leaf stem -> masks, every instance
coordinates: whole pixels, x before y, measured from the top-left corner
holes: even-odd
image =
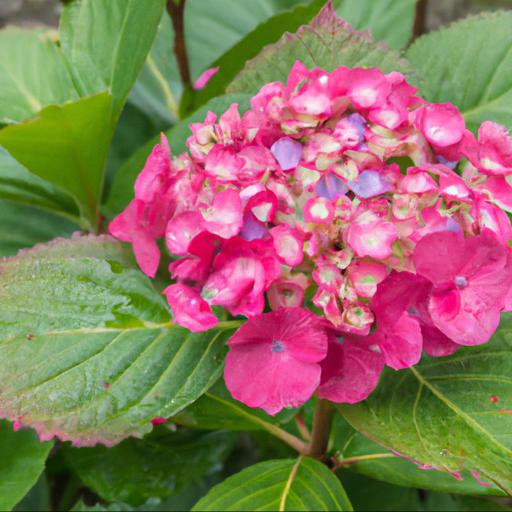
[[[303,416],[301,412],[299,412],[295,417],[294,419],[298,430],[301,435],[306,441],[310,441],[311,439],[311,435],[305,423]]]
[[[324,459],[327,449],[330,433],[333,410],[331,403],[326,400],[318,399],[314,414],[313,424],[311,440],[308,446],[308,455],[314,458],[320,459]]]
[[[190,87],[192,86],[188,59],[186,45],[184,27],[184,13],[186,0],[167,0],[167,10],[171,18],[174,30],[174,53],[175,53],[182,82],[185,87]]]
[[[391,453],[378,453],[376,454],[371,454],[351,457],[343,459],[339,459],[333,458],[333,467],[330,469],[334,472],[337,471],[340,467],[347,466],[359,462],[369,460],[374,460],[378,459],[396,457],[396,456]]]

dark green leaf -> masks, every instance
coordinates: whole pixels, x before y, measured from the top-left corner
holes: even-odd
[[[62,48],[69,62],[76,86],[81,96],[87,96],[106,91],[112,92],[112,118],[116,121],[130,90],[135,82],[153,42],[164,5],[164,0],[152,0],[148,3],[137,0],[76,0],[67,4],[61,16],[60,32]]]
[[[66,450],[66,458],[71,466],[86,485],[102,498],[108,501],[118,501],[140,506],[150,498],[159,498],[163,499],[181,492],[189,485],[196,483],[206,474],[218,470],[229,453],[236,439],[232,434],[218,432],[206,434],[195,432],[171,432],[166,429],[159,429],[143,440],[129,439],[112,448],[101,447],[76,449],[70,448]]]
[[[53,443],[40,443],[33,431],[14,431],[11,423],[0,421],[0,510],[10,510],[20,501],[36,482],[44,469],[45,461]]]
[[[106,206],[106,213],[110,218],[122,211],[133,197],[134,193],[133,187],[137,176],[142,169],[145,161],[154,146],[159,141],[159,137],[155,137],[134,153],[118,171],[115,176],[112,184]],[[165,132],[174,155],[178,155],[186,150],[186,140],[191,134],[189,126],[191,122],[203,122],[208,110],[220,115],[233,103],[237,101],[241,113],[249,108],[249,97],[244,94],[216,97],[199,109],[186,119],[178,123],[172,128]]]
[[[412,487],[451,493],[482,495],[488,494],[503,495],[502,491],[494,485],[487,487],[480,485],[468,470],[462,471],[461,476],[464,480],[459,480],[446,471],[442,471],[422,469],[415,463],[395,454],[390,450],[372,441],[355,430],[339,415],[335,415],[332,432],[332,442],[336,459],[340,465],[340,472],[344,468],[349,468],[354,471],[378,480],[405,487]]]
[[[61,52],[55,42],[57,34],[51,30],[43,29],[30,30],[10,27],[0,31],[0,124],[19,122],[33,116],[46,106],[53,104],[61,105],[66,101],[79,98]]]
[[[357,30],[369,29],[376,40],[384,41],[392,48],[397,50],[403,48],[407,43],[411,37],[414,20],[416,0],[380,0],[377,2],[374,0],[335,0],[337,14],[348,22]]]
[[[130,263],[132,256],[121,244],[107,237],[83,237],[65,241],[59,241],[2,261],[0,265],[0,327],[3,333],[0,348],[0,416],[12,419],[23,418],[23,423],[36,428],[45,435],[54,435],[87,447],[98,442],[114,444],[129,436],[141,436],[152,429],[151,418],[172,416],[202,395],[217,379],[222,369],[225,341],[235,328],[231,323],[221,324],[216,330],[195,334],[170,323],[170,313],[161,295],[155,291],[148,279]]]
[[[16,506],[14,510],[16,512],[46,512],[51,509],[49,484],[45,473],[43,473],[37,482]]]
[[[213,97],[223,94],[227,86],[244,66],[246,61],[256,56],[264,46],[276,42],[285,31],[295,32],[301,25],[309,23],[325,3],[325,0],[313,0],[307,5],[299,5],[292,11],[279,13],[261,24],[218,59],[212,63],[210,67],[219,67],[220,71],[212,77],[205,88],[197,92],[193,97],[190,111],[193,111]]]
[[[67,104],[63,107],[51,106],[42,110],[37,118],[16,125],[8,126],[0,131],[0,145],[4,146],[12,156],[32,173],[61,188],[73,196],[79,205],[84,219],[92,226],[96,226],[98,221],[98,203],[101,192],[104,168],[110,136],[110,114],[111,98],[109,94],[104,93]]]
[[[422,82],[421,91],[427,100],[437,102],[451,102],[460,108],[470,129],[474,131],[483,120],[490,119],[512,128],[512,12],[496,12],[471,17],[419,38],[406,52],[407,59],[419,70]]]
[[[291,68],[296,60],[300,60],[309,68],[318,67],[330,71],[339,66],[376,66],[387,72],[393,70],[408,73],[412,70],[408,63],[402,59],[397,52],[387,50],[383,45],[377,44],[366,34],[356,32],[342,20],[336,16],[332,8],[328,4],[310,25],[301,27],[295,34],[286,34],[275,44],[267,47],[256,57],[247,63],[242,71],[228,87],[227,92],[242,92],[254,94],[266,83],[274,81],[285,82]]]
[[[48,241],[56,237],[70,236],[74,232],[78,230],[77,225],[55,214],[27,206],[13,203],[9,201],[0,200],[0,257],[15,255],[20,249],[31,247],[36,244]]]
[[[353,509],[340,482],[325,465],[313,459],[306,457],[300,457],[296,460],[290,459],[265,461],[245,469],[227,479],[215,487],[193,507],[193,511],[229,511],[264,510],[273,511],[277,510],[310,511],[345,511]]]
[[[352,425],[380,443],[425,464],[454,472],[464,469],[476,471],[484,481],[493,482],[512,495],[512,439],[510,435],[512,428],[512,381],[509,376],[512,363],[512,348],[511,315],[503,315],[502,325],[489,344],[484,346],[467,348],[450,357],[425,361],[416,367],[399,372],[385,372],[378,387],[368,400],[356,405],[343,405],[338,407]]]

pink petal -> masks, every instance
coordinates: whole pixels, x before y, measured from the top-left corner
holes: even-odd
[[[334,217],[334,208],[331,201],[325,198],[321,197],[319,198],[312,198],[308,200],[304,206],[304,210],[303,212],[306,222],[318,224],[329,224]]]
[[[458,109],[453,105],[449,103],[440,103],[438,104],[429,104],[421,108],[419,116],[419,128],[423,133],[426,139],[432,144],[442,148],[456,144],[462,140],[465,130],[465,123],[463,118]]]
[[[291,266],[297,266],[301,264],[304,258],[303,247],[303,237],[298,231],[286,225],[280,225],[271,229],[270,231],[273,241],[274,247],[279,258],[284,264]]]
[[[377,385],[382,370],[384,366],[384,358],[375,347],[371,346],[365,338],[348,335],[344,335],[337,339],[331,335],[329,342],[329,351],[327,357],[322,363],[322,372],[321,383],[316,394],[320,397],[338,403],[357,403],[367,398]]]
[[[211,233],[226,239],[233,237],[239,233],[243,224],[243,210],[239,192],[233,189],[229,188],[216,194],[210,207],[201,209],[201,213],[205,228]]]
[[[166,231],[166,240],[167,246],[170,252],[176,255],[183,255],[188,253],[189,245],[196,236],[203,231],[203,220],[201,216],[198,212],[188,211],[190,212],[184,212],[176,216],[169,221]]]
[[[166,288],[163,292],[166,295],[167,301],[172,311],[174,319],[177,323],[193,332],[205,331],[214,327],[219,322],[215,316],[206,301],[203,300],[196,291],[189,287],[181,284],[175,284]]]
[[[208,69],[203,72],[193,84],[193,88],[197,90],[203,89],[207,84],[210,79],[219,71],[220,67],[218,65],[217,67],[213,67]]]

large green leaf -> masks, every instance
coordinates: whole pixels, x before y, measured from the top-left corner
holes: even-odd
[[[496,12],[471,17],[419,38],[406,52],[406,56],[420,72],[422,84],[421,91],[427,100],[438,102],[451,102],[458,106],[463,113],[469,128],[474,131],[483,120],[491,119],[512,129],[512,12]]]
[[[195,93],[190,100],[192,104],[187,107],[192,112],[211,98],[224,94],[226,87],[243,67],[246,61],[256,56],[264,46],[276,42],[285,31],[295,32],[301,25],[309,23],[325,4],[325,0],[313,0],[307,5],[298,5],[294,10],[277,14],[261,24],[225,53],[218,59],[212,63],[211,67],[219,67],[220,71],[212,77],[205,88]]]
[[[271,417],[262,410],[248,407],[232,398],[223,381],[219,381],[195,402],[172,418],[173,422],[187,427],[212,430],[222,429],[236,431],[264,430],[271,433],[275,433],[275,424],[286,423],[296,414],[297,410],[289,409]]]
[[[103,173],[110,137],[110,117],[111,95],[103,93],[66,104],[62,107],[52,106],[43,109],[37,118],[15,125],[8,126],[0,131],[0,145],[4,146],[12,156],[32,173],[61,188],[73,196],[79,205],[84,219],[92,226],[98,226],[98,206],[103,180]]]
[[[266,83],[274,81],[285,82],[291,68],[296,60],[302,61],[308,68],[319,67],[329,71],[339,66],[376,66],[387,72],[392,70],[410,73],[411,69],[408,63],[396,52],[387,50],[383,45],[375,43],[367,34],[356,32],[345,22],[336,16],[331,4],[327,5],[310,25],[301,27],[295,34],[286,34],[276,43],[267,47],[256,57],[247,63],[243,70],[228,87],[228,92],[237,92],[254,93]]]
[[[222,463],[233,447],[236,437],[227,433],[172,432],[166,429],[158,429],[143,440],[129,439],[112,448],[101,447],[89,448],[67,448],[65,454],[67,461],[86,485],[106,501],[119,501],[135,505],[141,505],[151,498],[164,499],[171,495],[175,495],[183,491],[187,486],[195,484],[206,474],[217,471],[222,467]]]
[[[68,216],[74,220],[78,220],[78,212],[76,204],[70,196],[55,186],[32,174],[18,162],[13,158],[9,154],[6,150],[0,147],[0,199],[5,199],[34,206]]]
[[[345,511],[353,509],[340,482],[325,465],[313,459],[306,457],[300,457],[296,460],[290,459],[265,461],[250,467],[230,477],[215,487],[193,507],[193,511],[244,511],[254,510],[283,511],[287,510],[300,511]]]
[[[414,20],[416,0],[380,0],[376,2],[375,0],[335,0],[336,11],[339,16],[347,21],[357,30],[369,29],[376,40],[385,41],[392,49],[399,49],[404,47],[411,37]]]
[[[307,0],[261,0],[255,1],[221,0],[208,1],[202,0],[187,0],[185,11],[185,34],[191,74],[195,80],[206,69],[212,67],[214,62],[232,47],[238,44],[241,39],[278,12],[292,8]],[[165,12],[159,27],[158,33],[145,65],[130,96],[130,100],[150,115],[158,117],[168,123],[174,122],[178,115],[178,105],[182,90],[182,86],[175,57],[172,48],[174,35],[169,16]],[[252,51],[258,52],[261,46],[256,46]]]
[[[85,447],[99,442],[113,444],[131,435],[139,437],[151,430],[151,419],[174,415],[201,395],[214,383],[221,373],[226,340],[234,329],[232,323],[220,324],[216,330],[195,334],[170,323],[170,313],[161,295],[155,291],[149,280],[131,264],[132,256],[121,244],[107,237],[82,237],[53,243],[0,262],[0,326],[2,334],[0,349],[0,416],[12,419],[22,418],[23,423],[34,427],[44,436],[57,436]]]
[[[494,482],[508,493],[512,495],[512,413],[512,381],[509,376],[512,365],[512,346],[511,315],[503,317],[503,324],[488,345],[465,349],[450,357],[426,361],[415,367],[398,373],[391,371],[385,372],[378,387],[368,400],[356,405],[342,405],[340,410],[352,425],[380,443],[422,463],[454,472],[464,469],[476,471],[484,481]]]
[[[135,152],[121,167],[116,174],[110,189],[106,206],[106,215],[111,217],[122,211],[133,197],[134,193],[134,183],[154,145],[160,141],[158,135]],[[233,102],[238,103],[240,111],[244,112],[249,106],[249,96],[244,94],[236,94],[227,96],[218,97],[211,100],[186,119],[178,123],[172,128],[165,132],[173,154],[177,155],[186,150],[186,140],[191,134],[189,126],[192,122],[203,122],[208,110],[221,115]]]
[[[53,443],[41,443],[32,431],[14,431],[12,425],[4,421],[0,421],[0,510],[10,510],[17,504],[36,482],[44,469],[45,461]]]
[[[63,51],[69,62],[76,86],[82,97],[109,90],[112,95],[112,116],[115,121],[130,90],[135,82],[153,42],[164,5],[164,0],[154,0],[142,2],[138,0],[74,0],[66,5],[61,17],[60,34]]]
[[[78,97],[61,52],[55,43],[56,33],[46,29],[29,30],[11,27],[0,31],[0,124],[18,122],[33,116],[44,107],[51,104],[60,104]]]
[[[504,495],[503,491],[492,484],[487,487],[478,483],[468,470],[460,471],[461,480],[445,471],[423,469],[412,461],[405,458],[374,442],[352,428],[338,413],[334,418],[331,441],[333,446],[335,459],[340,466],[339,473],[348,468],[356,472],[381,481],[405,487],[412,487],[450,493],[480,495],[492,494],[497,495]]]
[[[42,242],[46,242],[56,237],[70,236],[73,232],[78,230],[78,226],[60,216],[31,207],[10,202],[11,201],[0,200],[0,257],[13,255],[17,253],[20,249],[29,247]]]

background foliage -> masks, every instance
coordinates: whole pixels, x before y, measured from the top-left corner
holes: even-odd
[[[169,311],[160,293],[136,267],[129,250],[105,236],[95,236],[132,198],[134,181],[161,130],[167,134],[174,154],[184,150],[189,123],[203,118],[208,109],[219,113],[236,101],[243,111],[251,95],[265,82],[283,79],[296,59],[330,69],[342,65],[402,70],[429,101],[451,101],[459,107],[472,130],[484,119],[493,119],[512,129],[512,10],[476,15],[414,39],[435,16],[437,7],[430,5],[425,20],[415,0],[333,0],[337,14],[367,34],[354,33],[341,21],[328,16],[313,21],[325,2],[321,0],[188,0],[185,12],[185,35],[192,78],[214,65],[221,71],[199,92],[182,81],[172,49],[174,33],[164,0],[73,0],[62,3],[59,27],[5,27],[0,33],[0,255],[9,257],[0,262],[0,416],[11,421],[0,421],[0,509],[30,510],[508,510],[512,488],[512,350],[511,317],[507,317],[489,347],[464,349],[452,357],[423,362],[414,369],[385,373],[376,392],[365,403],[337,408],[329,445],[330,467],[308,457],[298,457],[284,442],[291,435],[308,437],[314,403],[272,417],[232,400],[220,379],[226,342],[237,322],[223,322],[216,331],[193,335],[169,323]],[[66,238],[28,251],[16,252],[57,237]],[[481,8],[495,8],[496,2],[480,3]],[[18,0],[9,0],[12,16]],[[17,429],[20,422],[34,429]]]

